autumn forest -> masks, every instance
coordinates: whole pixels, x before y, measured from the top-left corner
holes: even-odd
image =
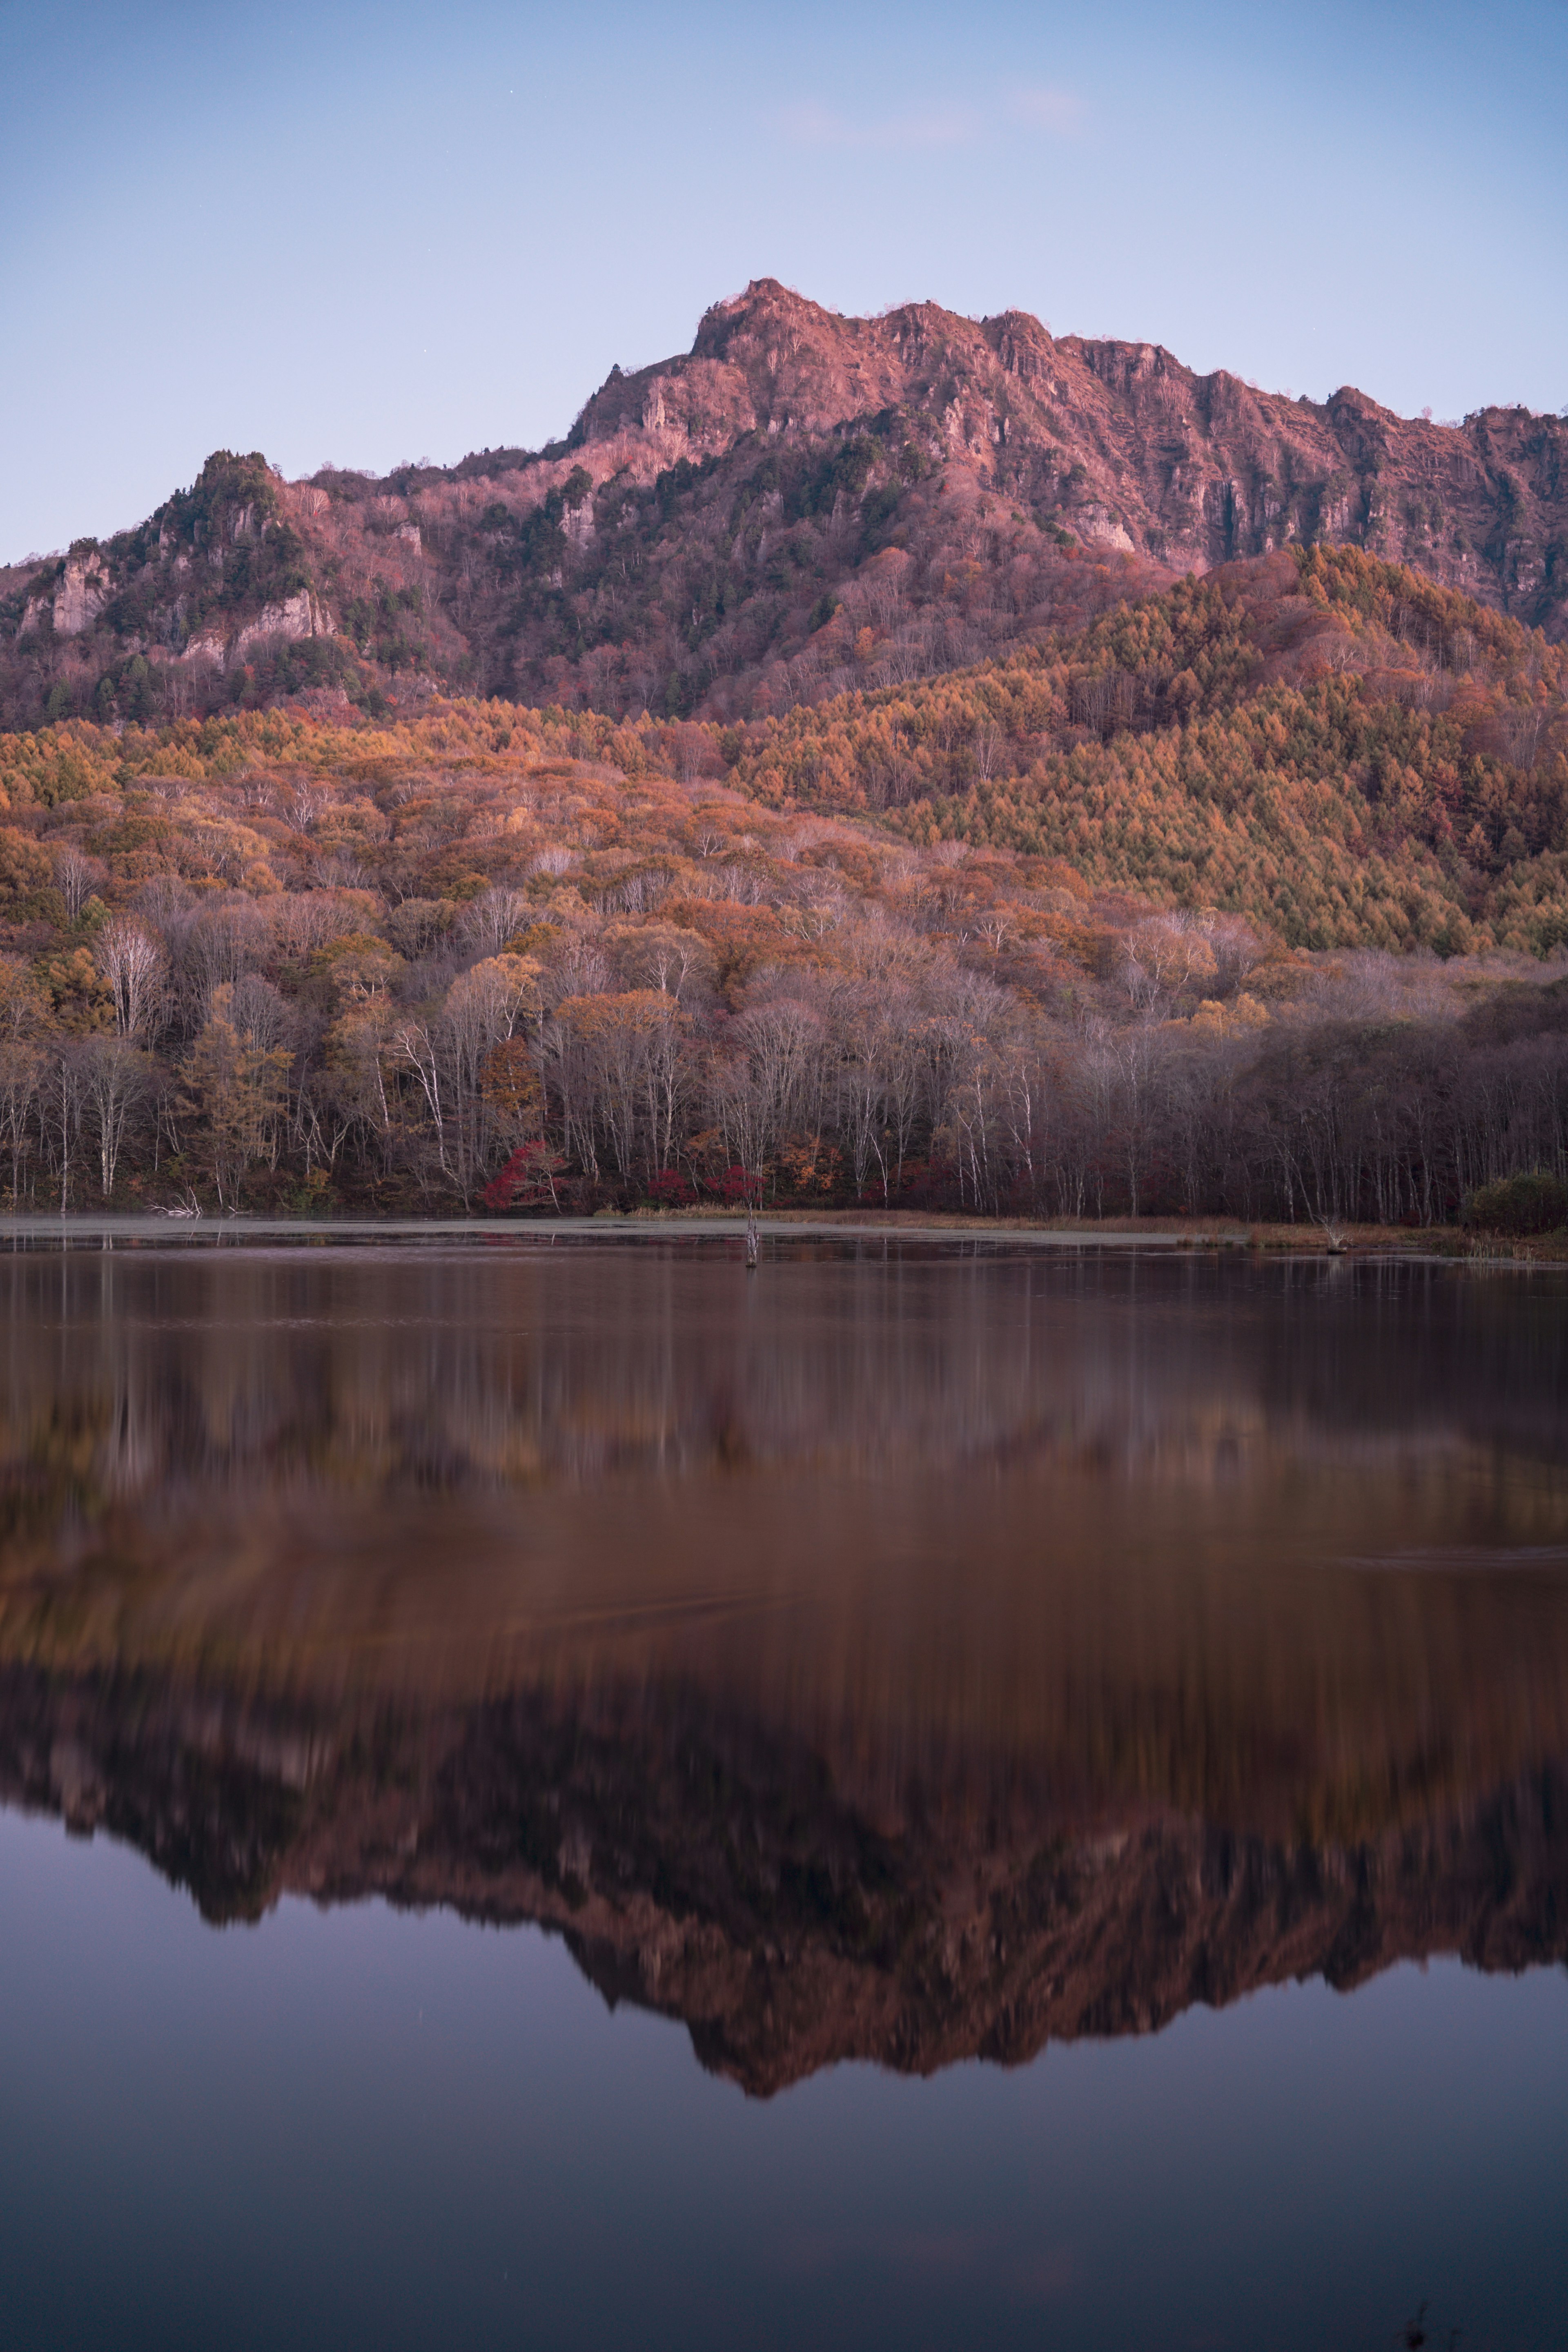
[[[0,1175],[12,1205],[539,1212],[732,1204],[1441,1223],[1500,1179],[1568,1173],[1568,654],[1520,624],[1360,551],[1312,549],[1222,567],[970,666],[724,723],[419,695],[396,710],[302,704],[145,722],[74,719],[0,740]],[[869,667],[900,559],[891,550],[833,626]]]

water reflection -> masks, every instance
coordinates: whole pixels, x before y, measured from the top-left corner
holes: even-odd
[[[1019,2060],[1049,2038],[1131,2032],[1272,1979],[1314,1972],[1351,1984],[1406,1956],[1448,1951],[1504,1969],[1568,1953],[1568,1517],[1563,1282],[1435,1267],[1037,1259],[800,1248],[752,1279],[710,1247],[545,1250],[521,1245],[361,1250],[37,1252],[0,1263],[0,1795],[130,1839],[216,1919],[256,1916],[288,1889],[551,1923],[602,1990],[680,2016],[704,2062],[763,2093],[847,2054],[925,2071],[967,2054]]]

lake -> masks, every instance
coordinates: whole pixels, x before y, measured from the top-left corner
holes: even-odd
[[[722,1237],[560,1237],[523,1229],[389,1239],[22,1234],[0,1258],[0,2336],[5,2346],[1331,2347],[1568,2343],[1568,1274],[1451,1264],[820,1237],[771,1239],[754,1276]]]

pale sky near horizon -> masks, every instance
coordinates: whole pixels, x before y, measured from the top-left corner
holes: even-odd
[[[1568,404],[1568,0],[1499,0],[1483,7],[1321,0],[1194,5],[885,5],[536,6],[531,0],[277,0],[263,15],[189,0],[0,0],[0,562],[130,525],[193,477],[212,447],[258,448],[292,477],[329,460],[372,469],[559,436],[603,376],[687,349],[703,309],[763,274],[848,312],[926,298],[974,316],[1019,307],[1068,331],[1161,341],[1184,362],[1320,399],[1349,381],[1401,413],[1456,416],[1492,402],[1557,411]]]

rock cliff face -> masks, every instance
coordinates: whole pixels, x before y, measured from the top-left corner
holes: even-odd
[[[1018,1789],[977,1816],[973,1796],[929,1786],[896,1818],[835,1784],[808,1749],[678,1694],[622,1694],[572,1706],[525,1695],[464,1710],[321,1716],[135,1678],[71,1681],[11,1669],[0,1677],[0,1801],[58,1812],[80,1834],[102,1829],[138,1846],[215,1921],[257,1916],[286,1892],[332,1904],[370,1895],[500,1924],[536,1922],[563,1935],[580,1967],[611,2003],[626,1999],[685,2022],[700,2062],[761,2096],[849,2057],[922,2074],[969,2057],[1016,2064],[1051,2041],[1151,2032],[1197,2001],[1219,2006],[1265,1984],[1318,1974],[1346,1989],[1401,1959],[1456,1952],[1480,1969],[1515,1969],[1568,1956],[1568,1779],[1560,1761],[1377,1835],[1285,1841],[1240,1821],[1211,1822],[1157,1805],[1101,1817]]]
[[[1020,311],[976,321],[923,304],[869,320],[839,318],[765,279],[705,315],[689,355],[610,380],[587,404],[574,433],[589,450],[637,433],[662,438],[667,454],[707,459],[726,455],[742,436],[826,434],[898,413],[931,458],[972,468],[986,485],[1060,519],[1084,543],[1138,552],[1184,572],[1307,541],[1351,541],[1561,633],[1568,605],[1563,542],[1568,425],[1522,410],[1487,409],[1458,426],[1401,419],[1348,386],[1322,404],[1263,393],[1223,371],[1199,378],[1160,346],[1053,337],[1038,320]]]
[[[153,718],[327,687],[374,701],[420,682],[632,714],[745,717],[972,661],[1185,573],[1317,541],[1359,544],[1560,637],[1568,633],[1568,423],[1520,409],[1485,409],[1455,426],[1399,418],[1349,387],[1321,404],[1260,392],[1223,372],[1199,378],[1160,347],[1056,337],[1023,312],[975,321],[923,303],[872,319],[843,318],[765,278],[705,314],[689,353],[606,380],[563,441],[540,453],[488,449],[451,467],[405,467],[383,480],[338,470],[288,487],[259,459],[220,456],[138,531],[0,574],[0,719],[13,725],[69,716]]]
[[[59,637],[78,636],[96,617],[107,597],[108,586],[103,567],[99,558],[72,558],[66,562],[53,596],[51,611],[54,632]]]

